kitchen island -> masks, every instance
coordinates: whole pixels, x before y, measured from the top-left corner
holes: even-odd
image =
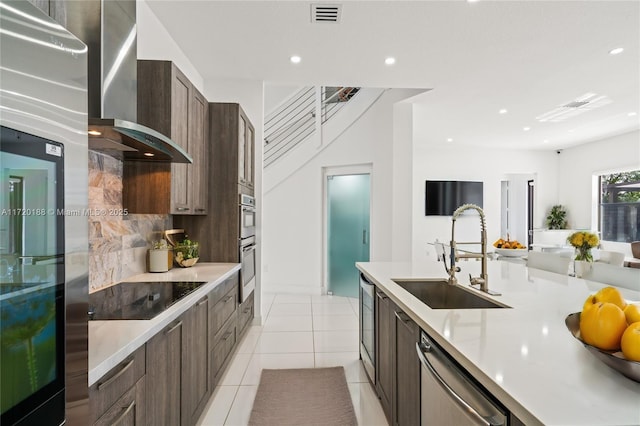
[[[501,309],[432,309],[395,283],[393,279],[447,278],[442,262],[427,261],[420,263],[372,262],[356,264],[357,268],[453,357],[509,410],[525,424],[568,425],[640,425],[640,384],[625,377],[608,367],[588,352],[581,343],[574,338],[565,326],[565,319],[568,314],[580,311],[587,296],[606,285],[527,267],[522,264],[499,261],[488,261],[489,289],[502,293],[502,296],[486,296],[510,307]],[[469,274],[480,276],[480,261],[464,261],[459,263],[461,271],[456,274],[461,285],[467,286]],[[620,289],[627,300],[640,300],[640,292]]]
[[[176,281],[203,281],[208,282],[179,300],[163,312],[149,320],[123,320],[89,321],[89,352],[88,385],[92,386],[95,382],[142,346],[151,338],[190,308],[200,299],[241,269],[240,264],[230,263],[199,263],[190,268],[175,268],[165,273],[145,273],[128,278],[127,281],[132,282],[159,281],[163,282]]]

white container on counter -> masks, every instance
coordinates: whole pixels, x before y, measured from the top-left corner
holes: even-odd
[[[168,249],[149,249],[149,272],[166,272],[171,269],[173,261],[173,257],[172,250],[167,248]]]

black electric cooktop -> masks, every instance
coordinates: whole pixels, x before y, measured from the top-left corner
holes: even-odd
[[[183,297],[194,291],[207,282],[123,282],[93,293],[89,294],[89,320],[144,320],[151,319],[159,314]]]

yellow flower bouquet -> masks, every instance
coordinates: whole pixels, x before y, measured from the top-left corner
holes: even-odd
[[[598,236],[590,232],[582,231],[577,231],[569,236],[567,239],[568,243],[575,247],[577,251],[575,259],[579,261],[581,260],[591,262],[593,261],[593,257],[591,251],[591,249],[595,247],[599,244]]]

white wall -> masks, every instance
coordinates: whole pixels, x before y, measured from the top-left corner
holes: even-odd
[[[393,112],[395,103],[416,93],[412,90],[395,89],[386,92],[359,120],[321,153],[283,182],[271,190],[264,198],[263,221],[263,289],[267,291],[288,291],[320,294],[323,282],[322,260],[323,222],[323,187],[322,168],[356,164],[371,164],[373,170],[371,178],[371,261],[391,260],[392,208],[392,165],[394,150]]]
[[[264,99],[265,101],[264,106],[265,116],[267,116],[288,100],[292,96],[305,86],[299,85],[286,85],[282,84],[266,83],[264,86]]]
[[[546,210],[557,201],[557,154],[552,151],[534,151],[479,148],[452,144],[431,144],[425,141],[414,140],[413,161],[413,198],[412,259],[418,261],[435,257],[433,248],[427,244],[437,239],[442,242],[449,242],[451,238],[451,216],[424,216],[425,180],[464,180],[484,182],[484,192],[483,209],[486,216],[488,245],[500,237],[501,183],[509,174],[522,173],[535,175],[534,227],[539,227],[543,224]],[[479,241],[480,227],[477,215],[461,216],[456,223],[456,241]],[[422,118],[414,116],[414,121]]]
[[[137,39],[137,49],[138,59],[157,60],[166,60],[173,61],[176,65],[187,77],[198,90],[202,92],[204,87],[204,81],[201,75],[171,37],[163,25],[149,7],[146,0],[136,0],[137,28],[138,32]]]
[[[597,189],[593,182],[593,176],[619,171],[640,170],[640,130],[566,149],[559,156],[559,167],[561,171],[561,178],[558,183],[559,187],[559,201],[567,207],[570,227],[580,229],[597,229]],[[603,249],[621,251],[631,256],[630,245],[626,243],[602,242]]]

